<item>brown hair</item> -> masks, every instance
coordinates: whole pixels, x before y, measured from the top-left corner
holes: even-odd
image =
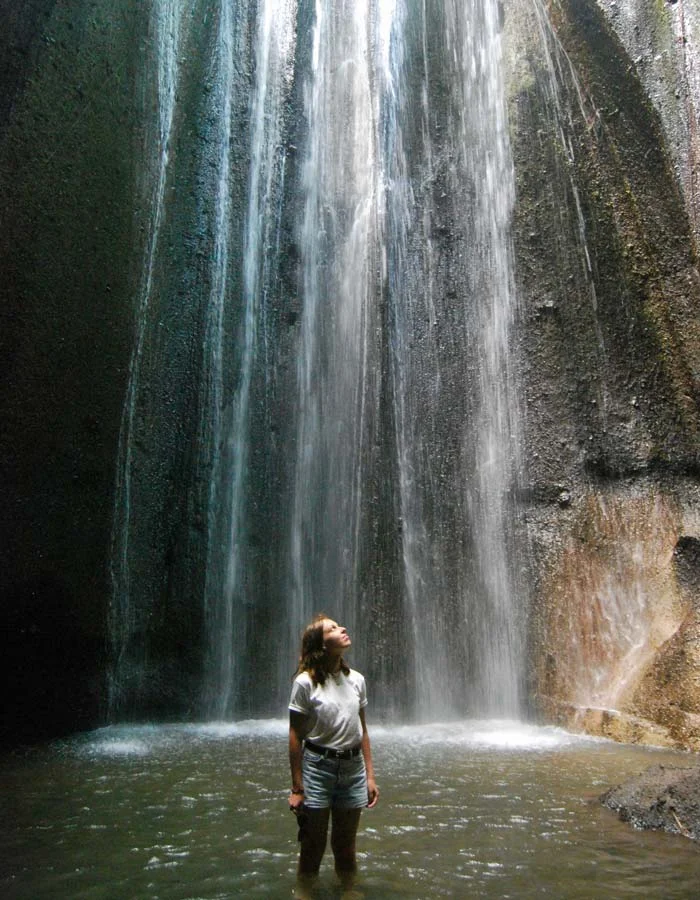
[[[323,685],[329,673],[328,668],[328,659],[326,655],[324,643],[323,622],[331,617],[323,613],[317,613],[302,633],[301,647],[298,666],[294,677],[304,672],[309,674],[314,685],[319,684]],[[340,666],[343,673],[348,676],[350,670],[345,661],[341,658]]]

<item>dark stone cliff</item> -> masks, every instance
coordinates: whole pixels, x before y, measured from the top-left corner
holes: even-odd
[[[4,61],[0,131],[0,291],[2,299],[0,419],[2,423],[0,462],[3,499],[0,529],[0,609],[5,713],[0,737],[4,742],[40,737],[95,722],[99,715],[105,652],[104,636],[115,455],[131,348],[134,281],[133,199],[136,188],[136,60],[144,25],[137,13],[127,18],[88,2],[66,7],[48,1],[3,5],[0,14]]]
[[[624,738],[700,746],[700,696],[690,688],[700,673],[696,543],[700,538],[698,403],[700,396],[700,283],[689,206],[668,145],[667,129],[621,39],[594,1],[551,4],[552,30],[545,53],[524,7],[505,16],[511,59],[509,103],[517,188],[514,237],[521,308],[516,351],[522,386],[526,474],[521,505],[533,587],[529,679],[534,708],[544,717]],[[104,714],[110,547],[120,426],[132,351],[144,236],[135,198],[145,195],[138,176],[144,153],[144,116],[154,99],[140,80],[149,51],[148,14],[138,5],[81,0],[69,9],[48,0],[27,0],[20,13],[8,2],[0,3],[0,292],[2,299],[0,410],[0,482],[4,486],[0,530],[0,667],[7,694],[0,742],[32,740],[96,724]],[[201,529],[192,508],[202,487],[192,476],[195,351],[184,336],[168,336],[179,353],[154,388],[169,396],[168,464],[153,463],[154,492],[165,538],[147,551],[164,562],[173,582],[155,586],[166,604],[182,611],[162,653],[177,689],[187,694],[199,668],[199,615],[185,600],[202,589]],[[183,164],[177,212],[196,202]],[[211,251],[211,234],[188,235],[201,257]],[[269,480],[259,503],[274,508],[274,480]],[[193,127],[206,142],[206,119],[199,114]],[[552,65],[562,74],[556,91],[547,75]],[[202,327],[195,311],[182,329]],[[179,148],[184,160],[189,136],[183,128]],[[295,309],[278,326],[294,325]],[[160,714],[178,714],[167,702]],[[582,673],[600,673],[588,684]]]
[[[553,58],[565,75],[557,97],[542,89],[547,79],[537,76],[513,97],[518,202],[516,212],[517,269],[524,301],[520,351],[527,428],[528,522],[534,590],[530,634],[531,689],[535,706],[546,719],[624,739],[699,747],[700,697],[695,686],[700,647],[697,640],[697,593],[683,584],[678,567],[697,538],[699,354],[699,282],[694,237],[678,175],[665,141],[662,122],[617,34],[595,2],[563,3],[551,6]],[[563,126],[558,137],[546,125],[553,114]],[[552,60],[529,56],[532,65],[546,67]]]

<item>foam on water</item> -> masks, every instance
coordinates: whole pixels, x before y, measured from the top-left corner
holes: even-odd
[[[570,747],[595,740],[586,736],[572,734],[552,726],[539,726],[521,721],[495,719],[491,720],[468,720],[449,722],[438,722],[390,728],[373,728],[373,736],[388,743],[395,741],[403,741],[416,745],[442,744],[494,749],[531,751]]]
[[[536,751],[568,748],[602,740],[573,734],[552,726],[540,726],[515,720],[489,720],[467,720],[396,726],[376,725],[370,728],[373,741],[379,745],[407,744],[413,747],[443,745],[500,750]],[[140,757],[157,753],[165,748],[201,741],[208,742],[226,741],[244,738],[269,738],[282,741],[286,737],[288,725],[286,719],[269,719],[250,719],[228,722],[218,721],[185,725],[174,724],[157,726],[149,724],[114,726],[99,729],[79,738],[76,748],[81,755],[121,757]]]
[[[234,722],[212,722],[188,726],[189,731],[203,738],[224,739],[243,736],[248,737],[279,737],[287,734],[288,724],[285,719],[248,719]]]
[[[92,744],[90,747],[91,752],[106,756],[144,756],[148,754],[151,749],[148,744],[142,741],[115,740]]]
[[[130,727],[109,726],[84,735],[79,736],[67,744],[71,749],[75,749],[80,756],[103,757],[143,757],[148,755],[152,752],[154,744],[154,737],[158,739],[160,730],[150,726],[144,726],[136,728]]]

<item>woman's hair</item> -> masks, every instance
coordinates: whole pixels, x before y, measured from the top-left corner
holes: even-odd
[[[294,677],[304,672],[309,674],[314,685],[319,684],[323,685],[329,673],[328,668],[328,659],[325,652],[324,641],[323,622],[330,618],[324,613],[318,613],[307,626],[302,635],[301,647],[298,666]],[[345,675],[349,675],[350,669],[341,657],[341,670]]]

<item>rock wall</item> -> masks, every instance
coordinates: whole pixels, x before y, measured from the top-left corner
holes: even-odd
[[[527,512],[534,590],[530,638],[533,705],[546,720],[625,740],[700,748],[697,631],[698,625],[693,552],[698,535],[698,277],[690,217],[693,197],[681,192],[680,159],[669,146],[668,131],[633,62],[600,8],[591,2],[550,4],[549,55],[526,54],[535,73],[529,81],[520,72],[513,100],[520,193],[517,235],[521,289],[526,296],[521,355],[527,407],[530,498]],[[546,69],[556,72],[558,87],[544,90]],[[561,124],[559,140],[549,139],[552,118]],[[544,136],[533,154],[532,132]]]
[[[510,112],[518,194],[514,238],[521,309],[516,351],[522,384],[527,477],[520,501],[532,592],[529,678],[534,711],[544,718],[622,739],[700,747],[699,472],[700,327],[697,258],[697,0],[629,4],[612,0],[560,0],[544,8],[533,2],[503,5],[510,63]],[[110,582],[109,557],[119,430],[134,335],[134,298],[138,292],[145,233],[134,202],[145,190],[138,177],[143,156],[145,111],[154,98],[140,81],[149,53],[148,9],[129,3],[80,1],[67,7],[44,0],[27,0],[20,9],[0,3],[0,97],[0,284],[3,294],[0,475],[4,500],[0,521],[0,663],[7,699],[0,740],[11,743],[94,724],[102,714]],[[163,598],[178,608],[177,629],[162,652],[179,687],[186,691],[197,670],[197,606],[186,602],[198,589],[196,487],[187,482],[192,442],[189,395],[166,384],[173,452],[163,464],[139,448],[156,479],[164,546],[145,546],[143,563],[156,554],[175,581],[159,585]],[[182,207],[193,202],[186,152],[193,134],[206,141],[206,121],[181,130],[182,181],[177,185]],[[166,335],[178,348],[177,378],[188,384],[196,353],[182,336]],[[202,258],[211,236],[188,236]],[[274,479],[266,483],[265,503],[274,504]],[[377,583],[395,581],[393,569],[377,575]],[[171,715],[175,701],[168,694],[161,712]],[[389,521],[393,498],[382,495]]]
[[[599,0],[599,6],[624,47],[632,66],[659,116],[667,148],[682,189],[696,247],[700,238],[700,1],[692,0]]]
[[[82,2],[67,5],[38,1],[0,5],[2,52],[0,127],[0,292],[3,300],[0,353],[2,359],[0,473],[3,501],[0,516],[0,667],[4,697],[0,742],[14,742],[72,729],[98,720],[105,658],[104,630],[109,591],[108,561],[116,449],[132,339],[132,299],[135,283],[133,198],[135,194],[138,121],[137,63],[147,29],[140,12],[124,15],[119,4]]]

